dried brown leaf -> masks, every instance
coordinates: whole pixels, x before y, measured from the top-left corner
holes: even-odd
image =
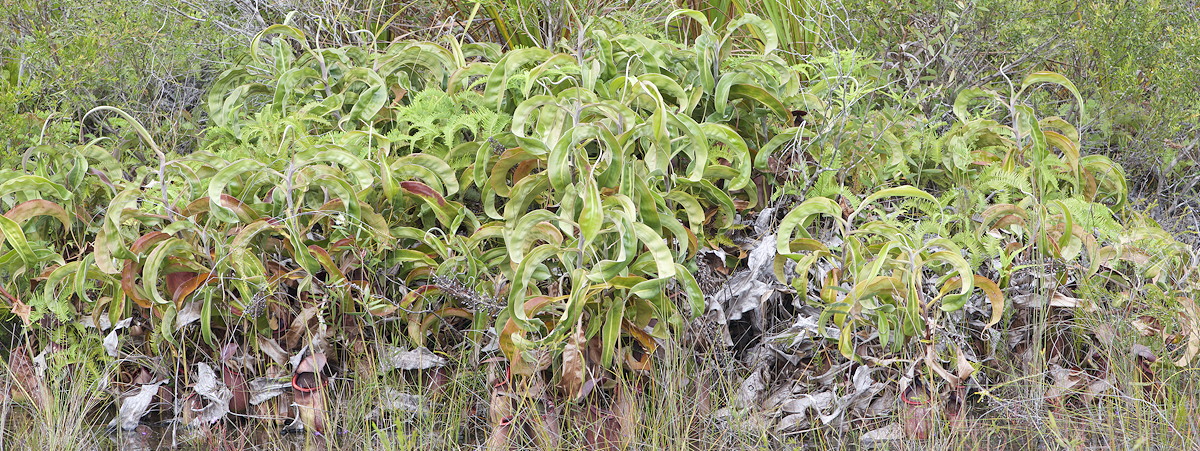
[[[1077,391],[1085,387],[1089,384],[1089,379],[1085,373],[1079,370],[1067,369],[1053,364],[1049,372],[1052,379],[1052,384],[1047,391],[1045,396],[1049,401],[1060,402],[1061,398],[1071,392]]]
[[[283,338],[283,344],[286,349],[296,349],[300,342],[301,338],[304,338],[308,330],[308,325],[311,319],[315,317],[319,309],[318,305],[313,305],[303,308],[301,311],[293,320],[287,332]]]
[[[508,422],[502,422],[498,424],[494,424],[491,433],[486,441],[485,448],[489,451],[499,451],[512,449],[510,435],[512,431],[512,427],[511,416]]]
[[[1162,332],[1162,327],[1158,320],[1152,316],[1148,315],[1142,315],[1132,321],[1131,324],[1138,332],[1142,336],[1159,336]]]
[[[10,389],[15,398],[25,397],[36,406],[43,409],[48,407],[49,399],[46,395],[47,391],[45,384],[39,375],[36,367],[25,346],[19,346],[10,350],[10,355],[8,363],[10,373],[15,383]]]
[[[286,365],[289,359],[286,352],[282,348],[275,339],[258,336],[257,339],[259,350],[271,358],[271,361],[280,366]]]
[[[1183,318],[1181,322],[1187,328],[1187,343],[1184,354],[1174,363],[1181,367],[1187,367],[1191,362],[1200,352],[1200,308],[1193,299],[1186,297],[1177,297]]]
[[[110,422],[109,427],[115,427],[119,426],[122,430],[129,431],[136,429],[138,427],[140,420],[146,413],[158,392],[162,382],[158,383],[141,385],[137,393],[131,396],[126,397],[122,400],[117,417]]]
[[[586,339],[582,327],[577,327],[575,332],[568,339],[562,354],[562,368],[560,385],[570,400],[578,400],[581,396],[583,384],[586,379],[586,367],[583,356],[582,347],[586,345]]]
[[[12,304],[11,308],[11,312],[22,320],[23,324],[27,327],[31,324],[30,317],[32,311],[30,306],[17,299],[11,299]]]
[[[449,362],[444,358],[437,355],[424,346],[413,350],[404,350],[398,347],[386,345],[381,345],[379,359],[380,372],[387,372],[395,369],[408,370],[422,370],[444,366]]]
[[[249,404],[256,406],[281,395],[292,386],[286,379],[282,380],[278,378],[266,377],[261,377],[251,380],[248,384],[250,395]]]
[[[229,412],[229,402],[233,397],[233,393],[223,382],[219,381],[211,367],[204,363],[198,363],[196,382],[194,391],[207,401],[204,406],[195,412],[195,420],[208,424],[214,423],[225,417]]]
[[[864,448],[885,447],[895,442],[902,440],[906,437],[906,432],[903,425],[897,423],[894,423],[869,431],[863,434],[860,440]]]
[[[612,407],[612,414],[615,418],[618,430],[617,434],[619,438],[619,449],[628,449],[636,432],[636,429],[639,419],[637,415],[638,411],[634,406],[633,397],[633,388],[626,386],[619,386],[615,388],[616,394]]]

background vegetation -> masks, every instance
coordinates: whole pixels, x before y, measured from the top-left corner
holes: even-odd
[[[0,291],[3,446],[57,449],[132,446],[399,448],[775,448],[815,442],[822,446],[1195,448],[1200,314],[1196,304],[1196,160],[1200,145],[1200,11],[1193,2],[1053,1],[487,1],[403,2],[364,0],[270,2],[10,0],[1,9],[0,106]]]

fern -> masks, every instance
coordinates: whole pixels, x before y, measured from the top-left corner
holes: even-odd
[[[818,197],[828,197],[833,198],[845,188],[837,182],[837,173],[833,171],[823,173],[818,176],[816,181],[811,189],[807,193],[807,198]]]
[[[994,167],[994,169],[986,172],[980,177],[981,189],[993,191],[1009,190],[1024,193],[1033,193],[1033,188],[1031,179],[1032,171],[1029,167],[1021,168],[1016,171],[1009,171],[999,167]]]
[[[393,109],[397,126],[386,136],[393,142],[409,146],[415,151],[421,151],[441,156],[445,155],[450,148],[482,136],[491,136],[502,132],[509,125],[510,117],[496,112],[484,106],[481,96],[472,90],[453,95],[434,89],[427,89],[411,95],[408,104]]]
[[[940,221],[934,220],[924,220],[916,222],[916,230],[917,236],[928,238],[929,237],[938,237],[946,235],[946,229]]]
[[[1114,214],[1110,208],[1100,203],[1090,202],[1077,198],[1070,198],[1060,200],[1066,208],[1071,211],[1073,220],[1087,231],[1103,241],[1115,242],[1124,231],[1126,229],[1116,221]]]
[[[962,231],[953,235],[950,239],[961,247],[965,254],[969,264],[973,268],[979,268],[984,261],[999,257],[999,254],[990,254],[985,248],[984,244],[978,239],[974,233],[967,231]]]

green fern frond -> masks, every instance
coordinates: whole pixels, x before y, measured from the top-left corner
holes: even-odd
[[[993,167],[994,169],[984,172],[980,178],[980,189],[987,191],[1008,191],[1013,190],[1024,193],[1029,193],[1033,192],[1030,168],[1022,168],[1017,171],[1011,171],[1005,170],[999,167]]]
[[[1103,241],[1113,241],[1127,229],[1117,222],[1114,214],[1110,208],[1103,204],[1088,201],[1077,198],[1068,198],[1060,200],[1067,209],[1072,212],[1073,220],[1087,232],[1092,233]]]
[[[976,236],[975,234],[967,231],[963,231],[955,234],[949,239],[959,245],[961,249],[965,252],[968,262],[972,268],[978,268],[985,259],[989,259],[994,256],[988,255],[984,246]]]

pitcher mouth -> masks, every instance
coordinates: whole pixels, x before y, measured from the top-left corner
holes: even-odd
[[[304,393],[310,393],[320,388],[329,382],[318,378],[315,373],[306,372],[304,373],[299,373],[294,375],[291,382],[292,388],[297,391]]]
[[[909,405],[920,406],[928,404],[930,400],[929,392],[922,386],[914,384],[901,392],[900,398],[904,403]]]

